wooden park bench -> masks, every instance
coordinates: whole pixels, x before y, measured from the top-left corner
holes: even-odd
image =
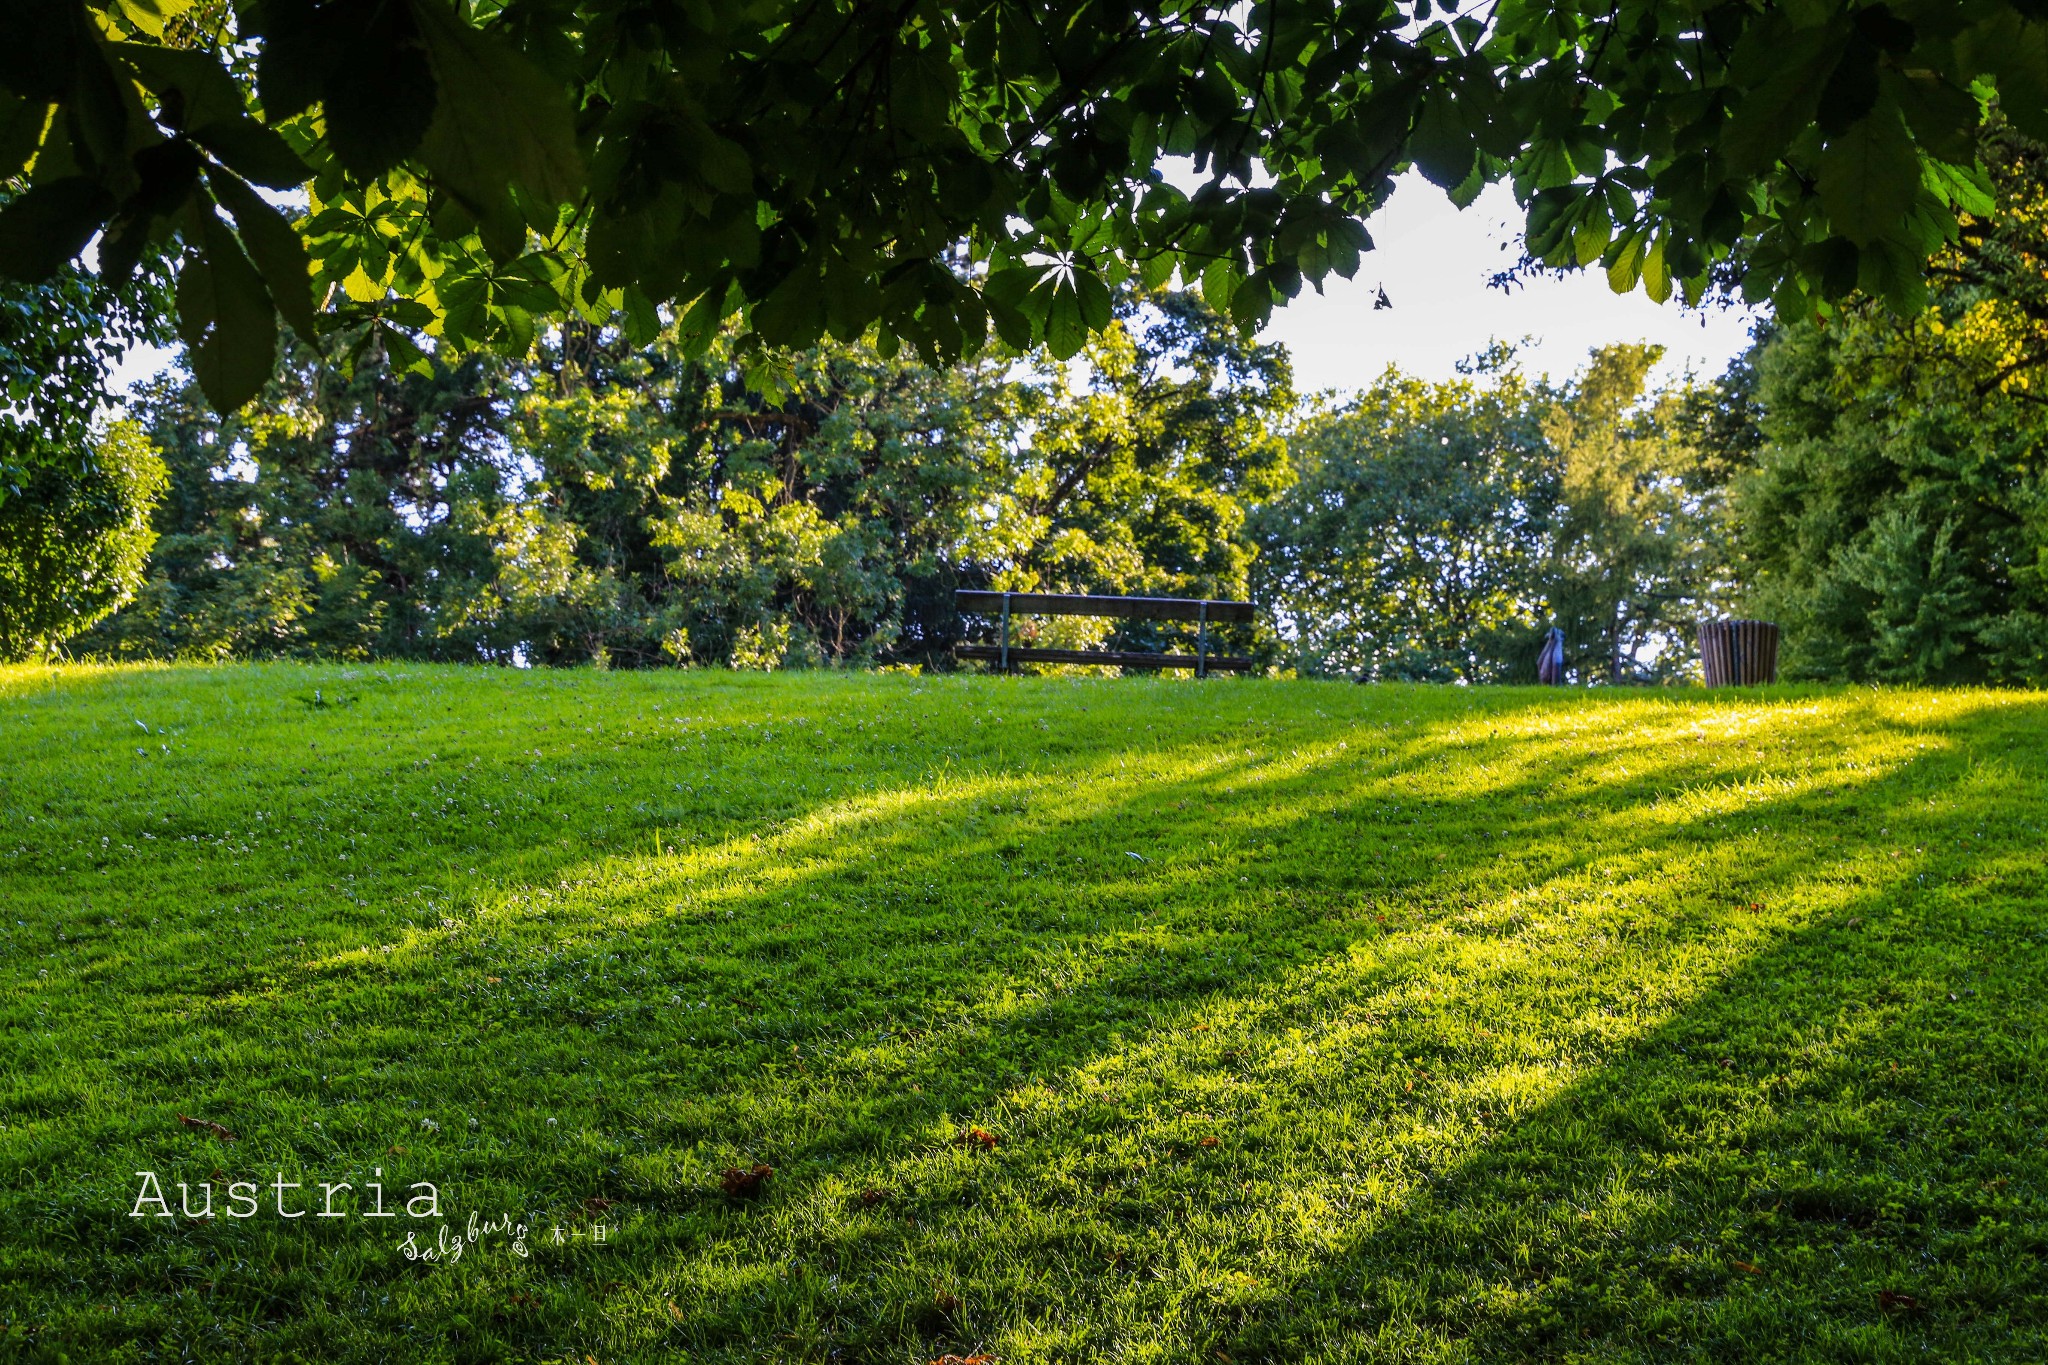
[[[1255,665],[1248,657],[1210,654],[1207,633],[1210,623],[1253,621],[1253,607],[1249,602],[1234,601],[991,591],[956,590],[956,606],[963,614],[972,612],[1001,616],[1000,645],[957,645],[954,652],[957,659],[993,662],[1005,673],[1017,664],[1073,664],[1162,669],[1188,668],[1199,678],[1214,670],[1248,671]],[[1198,626],[1195,654],[1041,648],[1012,645],[1012,614],[1113,617],[1122,619],[1194,621]]]

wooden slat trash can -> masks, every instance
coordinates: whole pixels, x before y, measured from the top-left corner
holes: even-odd
[[[1768,683],[1776,680],[1780,630],[1777,624],[1766,621],[1739,619],[1701,623],[1698,628],[1698,641],[1704,668],[1706,685],[1711,687]]]

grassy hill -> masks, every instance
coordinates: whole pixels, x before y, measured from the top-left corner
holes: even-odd
[[[1003,1361],[2040,1360],[2048,1357],[2048,838],[2048,697],[1974,692],[1555,693],[1300,684],[271,667],[0,673],[0,1359],[149,1360]],[[260,1185],[254,1216],[231,1216],[228,1183]]]

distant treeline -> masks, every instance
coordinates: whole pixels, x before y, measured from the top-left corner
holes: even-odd
[[[1528,377],[1506,347],[1483,352],[1448,384],[1388,373],[1342,403],[1297,397],[1283,349],[1249,342],[1189,294],[1134,298],[1074,368],[1037,356],[936,368],[854,343],[772,358],[684,354],[671,331],[634,344],[616,329],[577,325],[542,338],[526,359],[428,357],[405,369],[373,353],[346,369],[296,345],[267,396],[242,416],[220,418],[181,377],[151,385],[90,461],[0,505],[0,650],[123,658],[400,658],[637,667],[949,664],[951,646],[980,628],[952,609],[957,586],[1252,598],[1262,618],[1227,645],[1304,676],[1533,682],[1538,641],[1560,626],[1577,681],[1646,682],[1692,675],[1696,621],[1741,612],[1784,624],[1786,676],[1896,681],[2048,682],[2048,233],[2039,148],[2002,143],[2000,212],[1966,228],[1920,315],[1902,318],[1850,296],[1826,322],[1770,329],[1721,377],[1651,389],[1654,347],[1609,346],[1568,381]],[[1026,626],[1045,643],[1159,647],[1175,626],[1068,619]]]

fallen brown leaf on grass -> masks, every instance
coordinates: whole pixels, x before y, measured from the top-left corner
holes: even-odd
[[[1219,1139],[1214,1136],[1207,1136],[1200,1139],[1199,1145],[1203,1148],[1213,1148],[1219,1145]]]
[[[1732,1260],[1732,1265],[1737,1269],[1747,1274],[1755,1275],[1761,1273],[1759,1269],[1755,1264],[1741,1260]]]
[[[968,1146],[978,1146],[983,1150],[992,1150],[1000,1143],[1001,1138],[993,1132],[977,1126],[971,1126],[964,1129],[954,1140],[955,1145]]]
[[[723,1170],[721,1177],[721,1185],[725,1193],[732,1198],[751,1198],[760,1195],[765,1180],[773,1175],[773,1168],[764,1164],[758,1164],[750,1168],[730,1167]]]
[[[1918,1300],[1912,1295],[1891,1290],[1881,1290],[1877,1296],[1880,1308],[1887,1311],[1900,1311],[1909,1310],[1919,1307]]]
[[[180,1113],[176,1115],[179,1123],[186,1126],[206,1130],[215,1137],[225,1142],[231,1143],[237,1141],[237,1136],[220,1123],[191,1117]]]
[[[949,1353],[931,1361],[928,1365],[996,1365],[996,1358],[986,1354],[978,1353],[964,1357],[956,1354]]]
[[[888,1192],[880,1189],[870,1188],[862,1190],[858,1196],[858,1202],[864,1207],[870,1207],[888,1198]]]
[[[593,1196],[583,1200],[583,1207],[586,1212],[593,1214],[600,1214],[615,1206],[615,1201],[599,1196]]]

